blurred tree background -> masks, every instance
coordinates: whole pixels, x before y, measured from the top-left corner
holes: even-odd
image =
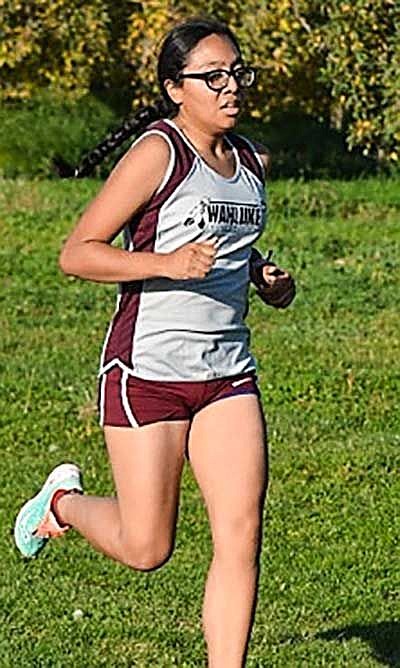
[[[61,153],[69,160],[76,160],[133,109],[152,102],[159,95],[156,73],[157,53],[163,36],[177,22],[193,15],[209,15],[228,23],[238,36],[246,60],[258,68],[257,88],[251,94],[242,127],[250,135],[267,143],[274,154],[275,176],[350,176],[398,168],[400,129],[400,52],[399,29],[400,3],[396,0],[331,0],[321,3],[316,0],[197,0],[187,3],[176,0],[148,0],[144,2],[100,0],[0,0],[0,120],[3,130],[0,146],[0,173],[7,175],[49,173],[52,154]]]

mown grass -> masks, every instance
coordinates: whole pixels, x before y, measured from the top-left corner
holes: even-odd
[[[273,182],[270,191],[270,225],[259,245],[274,248],[279,263],[290,268],[298,280],[298,297],[286,313],[265,308],[251,293],[250,321],[271,442],[271,485],[265,529],[259,602],[248,666],[263,667],[400,665],[400,578],[398,540],[400,534],[399,295],[400,186],[392,181],[371,180],[356,182]],[[81,463],[89,493],[112,493],[112,483],[96,413],[96,372],[103,335],[114,306],[115,288],[64,278],[59,274],[56,261],[60,244],[87,201],[100,185],[94,181],[70,182],[22,181],[1,182],[0,207],[1,234],[0,263],[1,284],[0,417],[2,460],[1,507],[0,666],[80,667],[192,667],[204,665],[204,649],[199,620],[203,585],[211,552],[208,526],[200,497],[189,470],[185,471],[175,557],[161,570],[151,574],[135,574],[97,554],[73,533],[49,546],[38,561],[24,562],[16,552],[9,532],[20,504],[33,492],[52,466],[67,459]],[[77,620],[74,611],[84,612]]]

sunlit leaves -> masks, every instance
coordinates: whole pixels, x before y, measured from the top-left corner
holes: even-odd
[[[295,107],[345,132],[349,148],[361,146],[364,152],[386,162],[399,161],[400,119],[400,47],[399,32],[400,4],[394,0],[355,0],[351,4],[345,0],[331,0],[321,3],[315,0],[193,0],[190,4],[179,0],[148,0],[141,2],[125,0],[117,4],[109,0],[38,0],[26,3],[2,0],[0,19],[0,100],[29,99],[39,88],[48,87],[78,98],[93,88],[130,88],[133,107],[149,104],[159,93],[156,71],[157,54],[164,35],[178,22],[194,15],[209,15],[228,23],[238,37],[244,57],[258,68],[258,82],[248,101],[248,111],[252,116],[268,120],[276,114]]]

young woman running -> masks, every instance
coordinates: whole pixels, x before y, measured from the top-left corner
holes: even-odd
[[[254,84],[254,70],[244,64],[236,38],[226,26],[211,20],[194,19],[170,31],[161,48],[158,66],[159,84],[169,112],[153,123],[150,111],[142,111],[133,125],[136,131],[148,127],[114,169],[102,189],[83,214],[61,251],[61,270],[88,280],[120,283],[117,308],[107,334],[102,354],[99,399],[101,419],[116,488],[116,498],[102,498],[83,495],[79,468],[71,463],[56,467],[39,493],[22,507],[15,524],[15,540],[23,556],[36,556],[49,539],[73,527],[98,550],[133,569],[152,570],[166,562],[173,548],[181,474],[186,452],[205,501],[212,532],[213,556],[205,589],[203,619],[210,668],[238,668],[244,665],[256,599],[263,505],[267,486],[267,445],[253,359],[248,348],[248,331],[245,325],[249,276],[253,279],[265,301],[285,308],[294,297],[294,282],[290,275],[265,260],[251,247],[261,234],[265,223],[264,174],[269,162],[266,150],[231,132],[241,109],[244,90]],[[87,159],[79,175],[104,155],[104,146]],[[119,231],[124,230],[125,250],[111,245]]]

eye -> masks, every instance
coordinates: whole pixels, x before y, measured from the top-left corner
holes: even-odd
[[[208,72],[207,78],[208,76],[208,82],[212,85],[218,85],[223,84],[226,80],[226,73],[222,70],[216,70],[209,73]]]
[[[253,84],[255,75],[254,71],[250,68],[241,66],[234,70],[234,75],[239,85],[246,87]]]

